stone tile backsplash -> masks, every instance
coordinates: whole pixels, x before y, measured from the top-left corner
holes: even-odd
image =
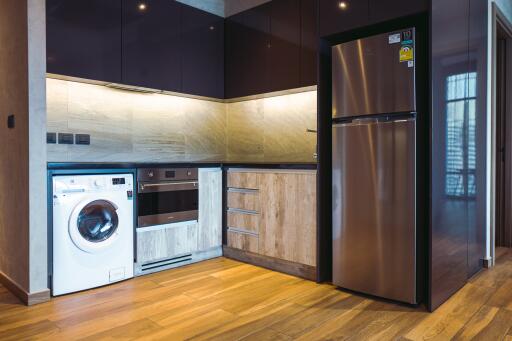
[[[306,129],[316,129],[316,90],[300,93],[234,103],[225,103],[160,94],[139,93],[102,86],[47,78],[47,128],[49,132],[91,134],[91,145],[48,145],[48,162],[171,162],[194,161],[287,162],[315,162],[313,156],[316,146],[316,134],[307,133]]]

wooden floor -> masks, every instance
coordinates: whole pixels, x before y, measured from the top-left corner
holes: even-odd
[[[139,278],[114,285],[54,299],[48,303],[31,307],[22,306],[10,293],[0,286],[0,340],[46,339],[51,340],[106,339],[223,340],[318,340],[327,339],[382,340],[394,339],[409,340],[447,340],[451,339],[512,340],[512,251],[500,249],[497,267],[482,272],[432,315],[419,308],[414,308],[371,299],[340,291],[329,285],[320,285],[290,276],[222,258]]]

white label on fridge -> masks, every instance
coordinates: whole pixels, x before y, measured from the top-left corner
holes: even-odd
[[[391,44],[400,43],[401,39],[401,35],[402,34],[399,33],[395,34],[389,35],[389,44]]]

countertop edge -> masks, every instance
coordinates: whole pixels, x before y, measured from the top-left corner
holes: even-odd
[[[302,169],[313,170],[317,169],[317,163],[283,162],[284,163],[266,162],[187,162],[151,163],[139,162],[114,162],[110,163],[98,162],[47,162],[47,168],[49,171],[54,170],[84,170],[107,169],[126,169],[149,168],[235,168],[248,168],[271,169]]]

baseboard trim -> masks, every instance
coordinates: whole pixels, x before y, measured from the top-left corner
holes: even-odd
[[[42,291],[31,293],[27,292],[14,281],[9,277],[2,272],[0,272],[0,283],[22,302],[24,305],[30,306],[46,302],[50,300],[50,290],[48,289]]]
[[[224,257],[259,266],[272,270],[292,275],[313,281],[317,281],[317,274],[316,267],[312,266],[266,256],[253,253],[250,252],[232,248],[227,246],[223,246]]]

